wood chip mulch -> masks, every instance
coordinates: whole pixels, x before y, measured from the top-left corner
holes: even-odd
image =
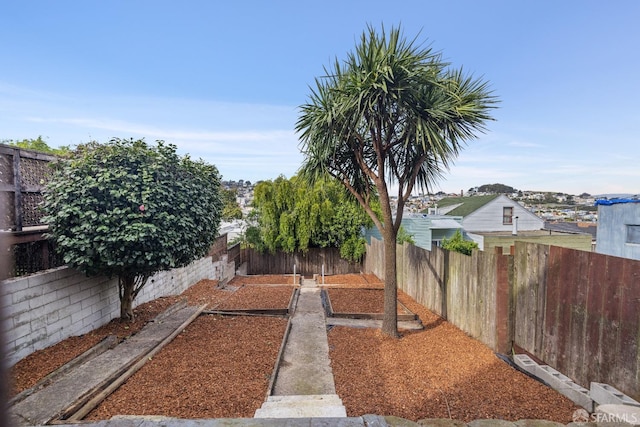
[[[329,288],[327,291],[334,313],[368,313],[379,314],[384,313],[384,289],[361,289],[350,287],[348,288]],[[397,311],[400,314],[408,314],[399,303]]]
[[[489,348],[418,304],[399,290],[399,298],[410,310],[419,315],[425,327],[423,331],[403,331],[400,339],[389,338],[378,330],[335,327],[328,334],[332,366],[337,392],[342,399],[349,416],[358,416],[369,413],[397,416],[415,421],[426,418],[449,418],[469,422],[475,419],[495,418],[513,421],[521,419],[545,419],[565,424],[572,421],[572,414],[577,407],[569,400],[555,391],[517,371],[496,357]]]
[[[294,279],[293,275],[251,275],[249,276],[236,276],[227,284],[230,286],[253,285],[265,285],[269,284],[286,285],[294,285]],[[300,280],[300,276],[298,274],[296,277],[296,283],[298,284]]]
[[[349,417],[369,413],[400,416],[414,421],[435,417],[452,418],[466,422],[482,418],[501,418],[507,420],[534,418],[569,423],[576,407],[566,398],[515,370],[500,360],[485,346],[424,308],[400,291],[399,300],[420,317],[426,330],[414,332],[403,331],[400,339],[389,338],[376,330],[333,327],[328,334],[332,366],[338,395],[344,401]],[[105,419],[118,414],[151,414],[184,418],[251,417],[264,400],[267,386],[286,325],[286,319],[256,317],[203,315],[194,322],[90,415],[90,419]],[[201,281],[180,296],[154,301],[153,309],[185,297],[191,305],[209,304],[209,308],[287,308],[293,287],[293,276],[238,276],[223,289],[216,282]],[[15,365],[12,371],[16,383],[32,370],[43,375],[101,340],[92,333],[66,340],[55,346],[32,355]],[[331,302],[355,313],[364,305],[378,306],[380,297],[368,291],[356,295],[337,292]],[[374,276],[346,275],[332,278],[332,290],[338,287],[369,289],[383,284]],[[106,326],[131,335],[135,326],[114,321]],[[136,308],[138,321],[143,322],[147,304]],[[290,286],[261,286],[277,284]]]
[[[254,413],[263,403],[287,321],[281,318],[247,317],[226,317],[207,315],[198,318],[90,414],[86,419],[95,420],[108,419],[115,415],[159,415],[181,418],[199,418],[252,417]]]

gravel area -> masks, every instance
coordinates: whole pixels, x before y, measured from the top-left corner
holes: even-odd
[[[528,418],[547,419],[564,423],[570,422],[575,406],[561,395],[513,369],[496,357],[488,348],[399,292],[399,300],[422,319],[426,330],[414,332],[402,331],[402,339],[392,339],[375,330],[334,327],[329,332],[330,353],[337,391],[351,417],[371,413],[398,416],[413,420],[436,417],[451,418],[466,421],[482,418],[498,418],[513,420]],[[194,322],[90,415],[90,419],[104,419],[117,414],[150,414],[186,418],[232,417],[251,417],[264,400],[269,379],[286,325],[286,319],[257,317],[203,315]],[[216,281],[201,281],[178,297],[160,299],[136,308],[137,323],[125,324],[115,321],[81,337],[75,337],[32,355],[15,365],[12,370],[15,393],[29,385],[111,333],[123,337],[131,334],[165,308],[181,298],[187,298],[189,304],[208,304],[208,309],[287,308],[294,287],[264,285],[293,285],[293,276],[238,276],[222,289]],[[371,291],[372,287],[383,287],[382,282],[372,275],[326,276],[332,303],[347,312],[379,312],[380,292]]]

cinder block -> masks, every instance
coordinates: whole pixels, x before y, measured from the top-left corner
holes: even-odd
[[[589,412],[593,412],[593,408],[594,402],[587,389],[574,382],[569,378],[548,365],[540,365],[537,370],[539,378],[549,384],[552,388],[570,399],[575,403],[581,406]]]
[[[526,354],[515,354],[513,358],[514,363],[525,371],[533,375],[538,376],[538,367],[539,367],[538,363]]]
[[[613,387],[607,384],[592,382],[590,385],[590,394],[592,399],[599,405],[609,404],[626,405],[637,407],[640,407],[640,403]]]
[[[84,276],[84,274],[72,268],[66,266],[62,266],[57,268],[51,271],[56,275],[56,281],[58,281],[67,277],[78,275]]]
[[[59,327],[60,328],[51,328],[48,324],[47,329],[47,336],[48,346],[51,345],[55,344],[63,340],[63,328]]]
[[[28,301],[32,299],[42,295],[42,288],[26,288],[28,289],[23,289],[12,293],[11,298],[12,296],[12,303],[14,304],[19,303],[24,301]]]
[[[29,302],[30,301],[26,300],[21,302],[9,305],[3,311],[4,316],[8,318],[21,313],[30,311],[29,304]]]
[[[59,301],[55,304],[59,307],[58,308],[60,318],[62,318],[70,316],[74,313],[75,313],[81,310],[81,305],[80,303],[70,304],[64,304],[63,302]]]
[[[45,272],[37,273],[26,277],[26,286],[29,288],[35,288],[40,287],[48,283],[56,281],[56,272],[46,271]]]
[[[82,301],[87,299],[91,297],[91,288],[87,288],[82,290],[78,290],[78,292],[73,293],[69,295],[69,299],[70,303],[74,303]]]
[[[16,341],[22,338],[27,337],[31,334],[31,326],[30,321],[29,323],[23,324],[19,326],[11,328],[12,329],[7,330],[5,335],[8,342],[12,341]]]
[[[91,307],[87,307],[83,309],[82,309],[71,314],[71,319],[72,325],[78,323],[78,327],[83,325],[82,320],[85,318],[92,314],[92,312]]]
[[[97,296],[91,296],[82,300],[81,301],[81,305],[82,309],[84,309],[88,307],[94,307],[94,311],[99,310],[93,306],[99,305],[103,305],[100,300]]]
[[[99,326],[100,326],[99,321],[102,317],[102,313],[101,312],[97,306],[92,307],[94,308],[93,312],[82,320],[83,327],[84,326],[86,326],[95,328]]]
[[[599,425],[602,424],[629,426],[640,426],[640,407],[621,404],[604,404],[597,407],[592,417]]]
[[[20,313],[13,314],[10,318],[13,329],[23,325],[28,324],[31,322],[33,313],[31,311],[27,310]]]

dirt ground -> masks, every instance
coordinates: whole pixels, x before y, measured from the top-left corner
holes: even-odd
[[[422,319],[425,330],[414,332],[403,331],[400,339],[387,338],[377,330],[334,327],[328,333],[330,353],[337,392],[345,404],[349,417],[367,414],[394,415],[413,420],[437,417],[468,421],[481,418],[501,418],[507,420],[534,418],[569,423],[576,407],[563,396],[513,369],[496,357],[488,348],[422,307],[400,291],[398,299]],[[286,324],[286,319],[255,317],[206,315],[200,317],[89,415],[90,419],[105,419],[118,414],[152,414],[184,418],[251,417],[263,401]],[[181,298],[194,305],[208,304],[208,309],[287,308],[293,289],[293,276],[238,276],[225,288],[219,288],[216,281],[203,280],[178,297],[164,298],[136,307],[136,323],[123,324],[116,320],[83,336],[70,338],[52,347],[35,353],[19,362],[12,369],[14,394],[29,387],[48,373],[111,334],[123,337],[133,334],[156,315]],[[380,292],[369,292],[364,289],[383,287],[382,282],[373,275],[325,276],[332,304],[348,312],[382,312]]]

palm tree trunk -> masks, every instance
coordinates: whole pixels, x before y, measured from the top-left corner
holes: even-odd
[[[392,337],[399,337],[397,326],[397,285],[396,246],[396,237],[392,226],[386,226],[383,231],[384,251],[385,275],[384,302],[384,312],[382,328],[382,332]]]

